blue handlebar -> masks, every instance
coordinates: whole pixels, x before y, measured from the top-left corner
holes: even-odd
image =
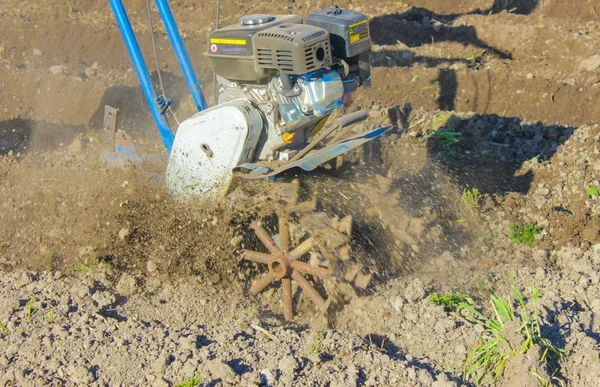
[[[174,138],[167,121],[164,115],[160,112],[156,102],[157,99],[148,70],[125,9],[122,0],[109,0],[114,14],[135,69],[148,104],[167,152],[170,153],[173,144]],[[181,67],[182,71],[198,110],[201,111],[208,107],[195,74],[169,7],[167,0],[155,0],[160,14]]]

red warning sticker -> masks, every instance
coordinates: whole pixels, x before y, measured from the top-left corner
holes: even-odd
[[[210,48],[211,52],[216,53],[218,50],[218,46],[215,44],[211,44]]]

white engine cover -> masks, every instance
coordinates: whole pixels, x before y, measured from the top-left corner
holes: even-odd
[[[250,101],[243,99],[236,99],[198,113],[181,123],[177,131],[166,171],[166,180],[167,188],[173,196],[183,198],[196,197],[203,201],[218,201],[224,198],[229,188],[233,175],[233,169],[240,164],[253,160],[256,148],[263,126],[263,120],[260,111],[252,105]]]

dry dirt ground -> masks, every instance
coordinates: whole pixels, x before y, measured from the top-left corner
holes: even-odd
[[[241,250],[259,246],[247,227],[262,212],[233,205],[205,208],[173,201],[153,177],[160,176],[161,162],[136,170],[105,169],[100,154],[112,150],[112,134],[101,128],[105,104],[119,108],[117,127],[130,133],[142,154],[156,157],[164,154],[108,2],[0,0],[0,385],[173,386],[196,377],[199,385],[452,386],[475,384],[475,375],[465,372],[470,351],[493,338],[507,337],[497,348],[508,356],[502,373],[494,380],[492,371],[481,383],[514,386],[545,384],[595,387],[600,379],[600,125],[600,2],[596,0],[483,0],[337,1],[338,5],[368,14],[373,42],[373,88],[360,92],[354,107],[370,111],[368,125],[397,124],[387,136],[349,155],[340,169],[288,174],[281,181],[299,180],[306,194],[318,198],[318,209],[330,215],[353,215],[352,252],[373,277],[370,285],[323,316],[294,287],[296,322],[284,323],[278,286],[251,298],[247,290],[264,268],[242,262]],[[206,95],[211,96],[212,69],[203,55],[207,33],[214,27],[215,1],[170,2]],[[493,333],[467,311],[469,307],[433,304],[432,294],[465,295],[486,318],[496,318],[489,294],[510,297],[513,285],[524,293],[524,308],[512,297],[516,318]],[[334,2],[289,0],[255,2],[222,0],[221,23],[226,25],[249,13],[296,13],[303,16]],[[157,43],[165,85],[179,119],[194,112],[162,25],[157,23]],[[125,1],[144,52],[150,58],[150,34],[144,0]],[[520,325],[528,315],[534,320],[532,348],[520,352],[525,336]],[[519,243],[516,227],[530,226],[532,241]],[[279,182],[265,183],[251,192],[268,192]],[[473,201],[463,192],[480,191]],[[560,352],[545,351],[550,341]],[[411,102],[413,109],[393,107]]]

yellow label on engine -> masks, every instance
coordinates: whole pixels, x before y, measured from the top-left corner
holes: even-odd
[[[211,38],[210,41],[211,44],[218,44],[237,45],[246,45],[246,40],[242,39],[229,39],[215,38]]]
[[[365,20],[352,24],[349,26],[351,34],[353,33],[352,29],[355,27],[359,26],[363,24],[365,24],[369,21],[365,19]]]
[[[357,42],[370,36],[368,31],[365,31],[359,34],[353,35],[350,36],[350,42],[353,43]]]
[[[363,20],[363,21],[355,23],[349,26],[350,43],[355,43],[365,38],[369,37],[368,20]]]

